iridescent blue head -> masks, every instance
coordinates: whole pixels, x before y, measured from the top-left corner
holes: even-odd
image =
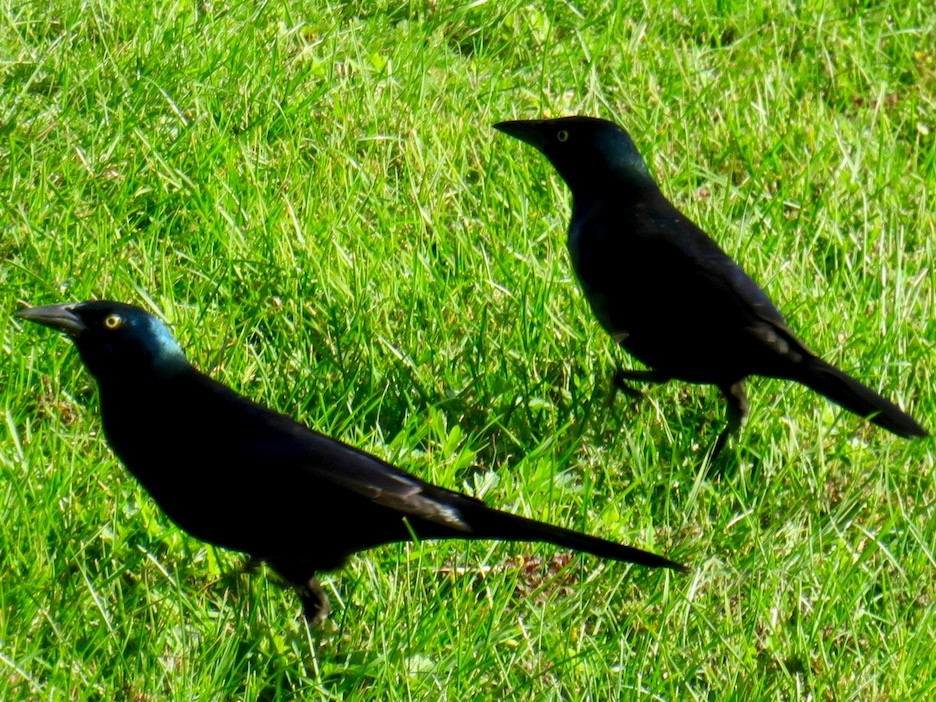
[[[655,187],[655,183],[628,133],[615,123],[595,117],[575,116],[546,120],[528,120],[501,122],[494,125],[496,129],[532,145],[545,155],[572,190],[574,196],[597,190],[627,187],[639,188]]]
[[[110,301],[91,301],[30,308],[18,312],[17,316],[69,334],[76,346],[85,365],[99,382],[141,380],[150,377],[163,377],[190,366],[182,350],[162,321],[138,307]]]

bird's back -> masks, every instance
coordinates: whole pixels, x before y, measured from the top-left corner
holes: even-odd
[[[306,553],[319,570],[338,567],[348,554],[380,544],[410,539],[413,523],[421,537],[459,536],[458,507],[472,505],[476,500],[428,484],[367,453],[312,430],[287,417],[255,403],[193,369],[168,380],[128,392],[118,388],[100,388],[105,431],[112,448],[170,518],[182,528],[202,540],[267,559]]]
[[[602,325],[631,353],[645,364],[692,382],[720,382],[755,372],[765,373],[773,355],[763,353],[758,333],[788,333],[783,317],[756,283],[706,234],[679,211],[655,187],[617,197],[607,193],[575,200],[569,234],[569,247],[574,267],[587,297]]]

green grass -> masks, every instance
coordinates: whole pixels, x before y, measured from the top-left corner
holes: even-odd
[[[760,4],[710,1],[692,12],[680,3],[515,2],[180,3],[99,1],[3,4],[0,28],[0,564],[0,700],[323,699],[923,699],[936,694],[936,532],[933,440],[898,440],[788,382],[755,380],[750,421],[732,450],[733,473],[705,479],[702,458],[724,419],[718,391],[677,383],[650,390],[642,403],[610,398],[609,377],[625,357],[600,330],[577,287],[563,246],[569,194],[543,158],[490,128],[495,120],[582,112],[614,118],[630,130],[667,194],[761,282],[807,344],[936,427],[936,287],[936,20],[927,2]],[[325,628],[308,631],[292,593],[276,587],[272,574],[239,575],[240,556],[208,548],[174,528],[110,453],[101,434],[94,387],[67,341],[10,317],[20,306],[90,298],[132,301],[163,314],[195,364],[244,393],[426,478],[518,512],[649,548],[691,564],[690,576],[640,570],[583,556],[565,560],[545,546],[441,543],[385,547],[363,555],[324,581],[336,610]]]

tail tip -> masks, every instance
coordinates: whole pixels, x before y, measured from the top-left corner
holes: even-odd
[[[691,571],[689,567],[661,556],[657,556],[655,562],[646,564],[655,567],[666,568],[681,573],[687,573]]]
[[[927,430],[909,415],[903,413],[898,418],[900,422],[877,420],[882,415],[876,415],[871,418],[872,423],[878,423],[886,429],[904,438],[921,438],[930,436]]]

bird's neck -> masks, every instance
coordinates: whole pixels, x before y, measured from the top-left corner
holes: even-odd
[[[104,378],[98,378],[98,392],[105,432],[111,445],[125,463],[140,446],[146,446],[146,451],[153,452],[154,446],[149,442],[138,443],[138,437],[158,437],[163,435],[168,427],[184,425],[199,415],[197,397],[186,397],[186,389],[196,382],[197,371],[189,365],[172,373],[139,373],[132,377],[112,374]]]
[[[652,180],[645,182],[636,183],[630,179],[616,178],[612,175],[605,179],[596,179],[584,185],[568,183],[572,194],[573,217],[592,210],[597,206],[605,207],[610,203],[617,205],[626,205],[630,203],[645,201],[654,197],[660,191]]]
[[[587,201],[591,199],[599,199],[644,198],[646,194],[658,190],[656,183],[646,172],[636,173],[630,170],[614,169],[597,169],[592,172],[581,171],[573,175],[564,174],[564,179],[569,187],[575,201]]]
[[[138,398],[156,393],[160,394],[168,387],[172,385],[180,378],[198,372],[182,358],[178,360],[173,359],[154,366],[143,368],[109,368],[108,372],[95,374],[101,394],[110,396],[114,398]]]

